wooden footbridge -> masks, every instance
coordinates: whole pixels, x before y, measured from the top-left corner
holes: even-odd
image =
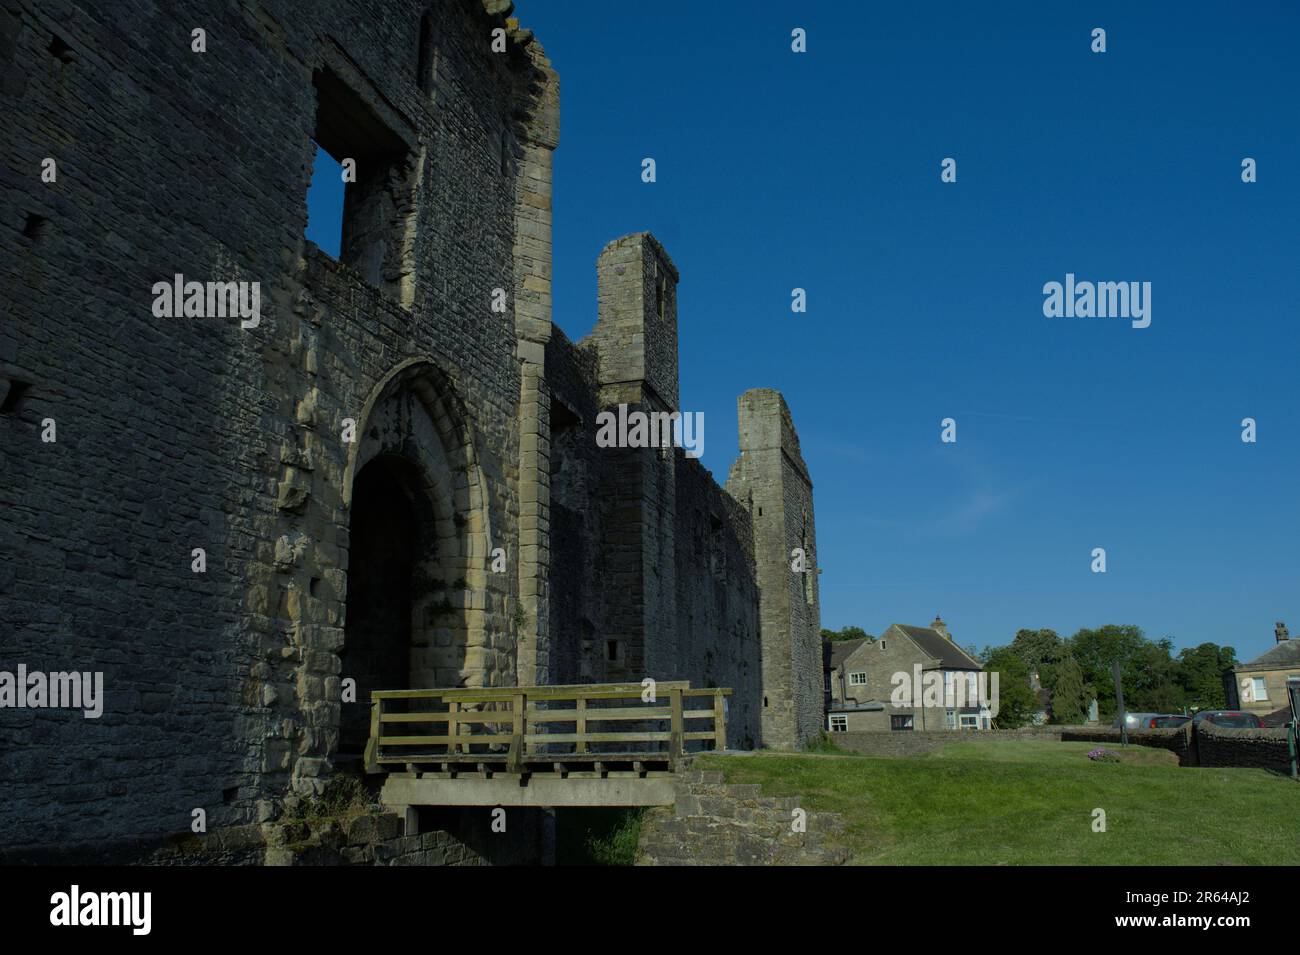
[[[669,805],[675,800],[672,773],[694,752],[726,749],[726,699],[733,691],[723,688],[693,689],[684,681],[653,684],[611,684],[373,691],[371,725],[365,756],[366,772],[388,774],[380,797],[385,806],[399,810],[422,806],[505,806],[564,807]]]

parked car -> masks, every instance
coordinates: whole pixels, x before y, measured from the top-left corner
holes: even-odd
[[[1155,717],[1151,722],[1152,728],[1176,728],[1185,725],[1191,721],[1191,717],[1183,715],[1168,715]]]
[[[1129,712],[1125,714],[1125,724],[1127,729],[1131,731],[1143,728],[1150,728],[1150,721],[1163,715],[1158,713],[1145,713]],[[1117,714],[1112,723],[1112,728],[1120,728],[1119,716]]]
[[[1258,716],[1248,712],[1225,710],[1199,711],[1193,718],[1193,724],[1197,726],[1207,721],[1218,727],[1233,728],[1260,728],[1262,724]]]

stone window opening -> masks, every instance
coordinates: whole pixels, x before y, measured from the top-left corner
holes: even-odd
[[[62,38],[55,34],[52,38],[51,42],[48,48],[49,53],[62,64],[69,64],[75,62],[76,58],[75,52]]]
[[[334,184],[342,183],[341,213],[335,208],[333,221],[340,221],[336,260],[357,272],[367,282],[409,307],[413,295],[410,280],[414,270],[413,237],[415,208],[414,197],[416,165],[407,143],[384,122],[353,89],[329,69],[321,69],[312,76],[317,95],[317,114],[312,142],[334,162],[314,162],[310,192],[314,201],[325,185],[317,186],[316,176],[335,176]],[[349,161],[354,164],[355,181],[344,181],[341,171]],[[324,194],[337,197],[337,185]],[[329,208],[316,213],[329,217]],[[309,219],[317,211],[309,208]]]
[[[20,410],[23,400],[31,386],[29,382],[12,379],[7,381],[3,397],[0,401],[0,414],[15,414]]]
[[[419,41],[417,67],[417,86],[423,93],[432,94],[437,70],[437,48],[435,44],[432,11],[426,11],[421,18],[419,30]]]
[[[34,213],[29,213],[26,217],[23,229],[23,235],[34,242],[39,242],[43,237],[46,229],[47,219],[44,217]]]
[[[508,128],[503,128],[500,137],[500,174],[503,178],[510,179],[514,148],[511,134]]]

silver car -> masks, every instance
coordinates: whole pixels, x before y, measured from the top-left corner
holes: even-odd
[[[1126,712],[1125,717],[1125,726],[1129,731],[1150,728],[1154,719],[1165,714],[1150,712]],[[1112,722],[1112,728],[1120,728],[1120,722],[1118,714]]]

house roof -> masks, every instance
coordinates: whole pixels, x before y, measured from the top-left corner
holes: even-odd
[[[858,648],[867,643],[871,642],[870,638],[860,638],[853,640],[844,640],[830,641],[831,651],[831,668],[835,669],[840,667]]]
[[[1248,663],[1237,668],[1239,669],[1263,669],[1286,668],[1300,666],[1300,639],[1279,641],[1275,646]]]
[[[944,637],[933,629],[892,623],[891,627],[903,632],[909,638],[927,655],[938,659],[943,666],[954,669],[964,669],[983,670],[982,665],[973,659],[954,642]]]

